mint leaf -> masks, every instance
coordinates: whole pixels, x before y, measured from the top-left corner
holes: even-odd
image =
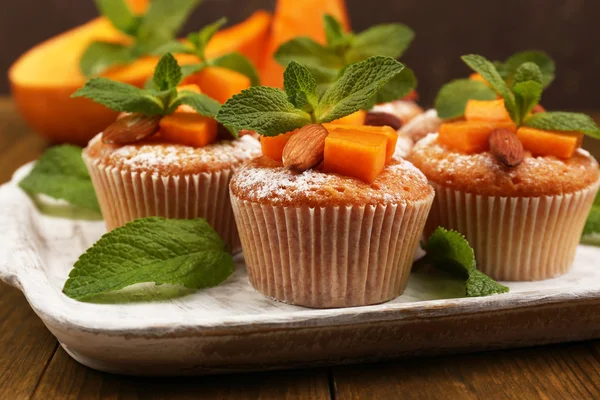
[[[95,0],[96,5],[102,15],[108,19],[114,27],[125,34],[133,36],[135,33],[139,24],[139,19],[132,11],[127,4],[125,0]]]
[[[401,24],[384,24],[375,26],[355,35],[351,47],[348,51],[346,58],[349,62],[354,62],[361,61],[373,56],[387,56],[393,58],[399,58],[406,50],[414,38],[414,32],[408,26]]]
[[[127,64],[131,62],[135,59],[133,55],[130,47],[115,43],[111,43],[98,41],[94,41],[87,48],[80,59],[80,69],[85,77],[89,77],[100,74],[107,69],[114,66]]]
[[[438,115],[441,119],[451,119],[463,116],[467,102],[471,99],[480,100],[493,100],[497,97],[495,92],[484,83],[479,81],[475,81],[468,79],[458,79],[448,83],[441,88],[435,100],[435,105]]]
[[[527,81],[533,81],[539,83],[541,86],[543,83],[543,77],[542,72],[538,66],[534,63],[530,62],[527,62],[518,67],[518,68],[514,75],[514,83],[516,84]]]
[[[195,50],[187,43],[178,41],[179,40],[174,40],[166,43],[158,47],[152,51],[152,55],[162,56],[167,53],[180,54],[195,54]]]
[[[404,69],[404,65],[390,57],[375,56],[361,62],[348,66],[341,77],[328,89],[320,100],[315,112],[315,114],[319,122],[329,122],[347,115],[359,110],[369,103],[371,97],[375,95],[380,88]]]
[[[133,221],[106,234],[79,258],[64,285],[63,292],[73,299],[84,300],[98,294],[119,290],[136,283],[153,282],[158,285],[165,284],[182,285],[187,288],[199,289],[216,286],[226,280],[234,271],[233,257],[225,251],[225,243],[204,219],[187,220],[178,220],[153,217]]]
[[[374,98],[374,104],[390,102],[403,98],[411,92],[417,85],[417,79],[412,69],[405,67],[402,71],[385,84],[377,93]]]
[[[32,170],[18,185],[30,195],[43,194],[55,199],[64,200],[75,206],[96,212],[100,215],[100,210],[90,176],[81,156],[81,148],[70,145],[64,145],[49,148],[37,162]]]
[[[179,92],[174,102],[170,107],[170,111],[169,113],[174,112],[179,105],[184,104],[192,107],[200,115],[214,118],[217,114],[220,108],[220,103],[204,94],[192,92],[188,90],[184,90]]]
[[[584,114],[568,112],[545,112],[535,114],[525,119],[524,125],[530,127],[544,130],[567,131],[581,132],[596,139],[600,139],[600,129],[596,124],[592,118]]]
[[[333,16],[328,14],[323,14],[323,20],[327,42],[330,47],[343,46],[347,44],[347,40],[345,32],[343,27],[341,23]]]
[[[462,278],[466,280],[466,288],[465,293],[467,297],[473,297],[486,296],[494,294],[507,293],[509,289],[493,280],[483,273],[476,269],[475,255],[467,240],[458,232],[438,227],[422,247],[427,253],[422,262],[422,263],[431,264],[435,267]]]
[[[516,71],[523,64],[527,62],[535,63],[540,69],[542,73],[542,83],[545,88],[553,81],[555,74],[555,66],[554,62],[546,53],[537,51],[525,51],[523,52],[517,53],[508,58],[505,63],[502,64],[502,71],[503,69],[505,79],[512,85]]]
[[[192,34],[188,36],[188,40],[196,47],[196,52],[198,56],[202,61],[206,61],[205,58],[205,49],[208,43],[217,31],[227,22],[227,18],[223,17],[217,21],[204,27],[196,34]]]
[[[323,69],[334,69],[333,75],[337,75],[338,71],[345,66],[344,60],[333,50],[323,46],[311,39],[306,37],[298,37],[283,44],[278,48],[274,56],[278,63],[286,67],[291,61],[295,61],[304,66],[310,69],[314,68]]]
[[[154,71],[153,80],[155,89],[159,91],[163,91],[176,88],[182,79],[183,77],[182,73],[177,61],[172,54],[166,53],[159,61]]]
[[[284,90],[288,96],[289,101],[297,108],[302,109],[308,112],[312,112],[316,108],[319,101],[317,91],[317,82],[311,74],[308,69],[302,66],[293,60],[287,67],[284,72]]]
[[[279,89],[263,86],[257,86],[245,90],[229,99],[221,108],[216,117],[217,121],[224,125],[237,129],[250,129],[267,136],[274,136],[294,130],[312,122],[310,115],[306,112],[298,109],[289,101],[286,93]]]
[[[253,86],[259,85],[260,82],[257,70],[249,59],[240,53],[234,52],[219,57],[209,61],[209,65],[221,67],[229,69],[240,73],[250,78],[251,84]]]
[[[515,97],[515,101],[518,112],[518,120],[513,122],[520,126],[536,104],[540,101],[543,88],[541,83],[531,80],[526,80],[528,81],[519,82],[514,85],[513,90]]]
[[[161,115],[165,109],[160,100],[146,91],[138,88],[134,86],[104,78],[93,78],[86,83],[84,87],[76,91],[71,97],[83,97],[88,98],[113,110],[120,112],[125,112],[140,113],[146,115]]]

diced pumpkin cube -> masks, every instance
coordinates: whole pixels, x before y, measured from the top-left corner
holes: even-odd
[[[504,105],[504,99],[492,100],[476,100],[470,99],[467,103],[465,110],[465,119],[468,121],[510,121],[511,119]]]
[[[263,155],[276,161],[282,162],[282,156],[283,150],[288,141],[295,132],[295,131],[277,135],[279,136],[261,136],[260,139],[262,151]]]
[[[383,135],[387,139],[386,152],[386,164],[390,161],[395,152],[398,136],[397,131],[388,126],[364,126],[342,125],[332,123],[322,124],[330,133],[334,131],[345,132],[359,132],[365,135]]]
[[[229,98],[245,89],[249,88],[251,84],[250,78],[236,71],[220,67],[206,67],[199,72],[189,76],[184,80],[184,84],[194,84],[198,85],[201,91],[208,96],[216,100],[222,104],[226,102]]]
[[[333,121],[331,122],[332,124],[349,125],[364,125],[365,120],[367,112],[363,110],[359,110],[354,113]]]
[[[485,83],[488,87],[489,85],[489,83],[478,73],[471,73],[469,77],[470,80],[479,81]]]
[[[386,151],[388,140],[384,135],[368,135],[361,131],[339,130],[335,130],[330,132],[325,141],[324,160],[324,171],[330,173],[335,173],[360,179],[368,183],[372,183],[385,167]]]
[[[484,121],[455,121],[457,122],[442,123],[439,129],[438,143],[442,144],[449,148],[460,152],[469,154],[487,151],[489,147],[488,142],[488,138],[491,132],[496,129],[507,129],[512,132],[516,132],[516,125],[511,121],[494,122]]]
[[[169,115],[162,118],[159,124],[160,130],[160,135],[167,141],[184,145],[196,147],[203,147],[216,141],[218,124],[215,119],[199,115],[194,111],[191,112],[185,107]]]
[[[524,148],[529,151],[535,156],[554,156],[560,158],[566,159],[570,158],[581,145],[583,140],[583,134],[579,132],[569,132],[547,131],[529,127],[520,127],[517,131],[517,135],[522,143]]]

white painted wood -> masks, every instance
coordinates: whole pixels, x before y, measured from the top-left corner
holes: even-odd
[[[75,260],[105,232],[104,222],[65,219],[41,215],[16,183],[32,167],[28,165],[19,170],[11,182],[0,187],[0,278],[23,291],[30,305],[71,355],[85,365],[110,372],[133,374],[194,374],[225,371],[236,371],[351,362],[417,354],[431,354],[544,343],[600,337],[600,313],[592,312],[600,306],[600,248],[579,246],[574,269],[565,276],[545,281],[508,283],[510,294],[479,298],[442,298],[457,295],[460,285],[445,278],[413,274],[406,292],[395,300],[381,305],[343,309],[317,310],[288,305],[267,299],[253,289],[248,282],[241,255],[237,260],[237,271],[222,286],[156,302],[144,301],[161,290],[149,285],[141,285],[132,295],[138,300],[125,304],[93,304],[74,301],[60,292]]]

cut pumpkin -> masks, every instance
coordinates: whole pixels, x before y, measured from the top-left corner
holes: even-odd
[[[218,123],[214,119],[200,115],[186,107],[181,107],[175,112],[162,118],[159,124],[161,137],[169,142],[196,147],[203,147],[216,141]]]
[[[199,72],[185,78],[183,84],[195,84],[199,86],[201,91],[208,96],[216,100],[223,105],[229,98],[245,89],[249,88],[251,84],[250,78],[236,71],[220,67],[206,67]]]
[[[398,136],[397,131],[388,126],[365,126],[341,125],[331,123],[322,125],[330,132],[338,132],[342,133],[347,132],[358,132],[365,136],[374,135],[380,135],[385,137],[387,141],[386,150],[386,158],[385,160],[386,164],[390,161],[395,152]]]
[[[489,85],[489,83],[478,73],[473,73],[469,75],[469,79],[471,80],[478,81],[485,83],[488,87]]]
[[[442,123],[439,129],[438,143],[442,144],[449,148],[460,152],[469,154],[487,151],[489,147],[488,142],[488,138],[492,131],[496,129],[507,129],[512,132],[516,132],[516,125],[511,121],[496,122],[480,121],[457,121],[455,122]]]
[[[359,110],[351,114],[331,122],[332,124],[349,125],[364,125],[365,120],[367,112],[363,110]]]
[[[320,43],[325,44],[326,38],[323,22],[323,14],[329,14],[340,20],[345,29],[349,30],[349,21],[344,0],[278,0],[273,18],[271,31],[263,58],[259,66],[262,85],[283,88],[283,67],[272,57],[280,45],[296,37],[301,36],[309,37]]]
[[[282,156],[284,148],[288,141],[295,132],[289,132],[275,136],[261,136],[260,139],[262,151],[263,155],[273,160],[277,161],[282,162]]]
[[[583,140],[583,134],[579,132],[570,132],[548,131],[527,127],[521,127],[517,130],[517,134],[525,149],[532,153],[533,156],[554,156],[560,158],[566,159],[570,158],[581,145]]]
[[[328,173],[335,173],[356,178],[368,183],[372,183],[381,172],[385,166],[386,160],[386,151],[388,143],[388,139],[383,135],[372,134],[370,135],[357,130],[333,130],[327,137],[325,141],[324,160],[324,171]]]
[[[465,110],[465,119],[468,121],[512,121],[505,107],[503,99],[493,100],[476,100],[472,99],[467,102]]]

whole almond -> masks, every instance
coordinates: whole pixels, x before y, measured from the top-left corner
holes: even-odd
[[[128,114],[120,117],[105,129],[102,135],[102,142],[106,144],[127,144],[136,142],[149,137],[157,133],[159,129],[160,116],[147,116],[140,114]]]
[[[324,155],[325,140],[329,132],[320,124],[311,124],[300,129],[291,136],[284,148],[282,158],[284,166],[300,171],[304,171],[317,166],[323,161]]]
[[[404,123],[398,117],[392,114],[383,112],[368,112],[365,118],[364,124],[370,126],[389,126],[396,130],[400,129]]]
[[[524,147],[516,134],[506,129],[496,129],[489,135],[488,139],[490,151],[498,161],[509,167],[514,167],[520,164],[524,158]]]

